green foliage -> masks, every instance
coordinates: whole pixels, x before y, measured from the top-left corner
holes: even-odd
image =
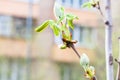
[[[59,25],[56,24],[58,23],[54,22],[56,21],[50,20],[50,26],[56,36],[58,36],[60,34],[60,30]]]
[[[96,7],[97,3],[98,5],[99,0],[91,0],[87,2],[85,2],[82,6],[82,7],[93,8],[91,7]]]
[[[83,4],[82,7],[92,8],[92,3],[91,2],[87,2]]]
[[[89,64],[89,59],[87,55],[86,54],[82,54],[80,59],[80,63],[84,68],[88,66]]]
[[[74,19],[78,19],[78,17],[72,14],[66,14],[66,17],[68,25],[71,29],[74,29],[73,21]]]
[[[61,49],[66,49],[68,47],[64,44],[60,44],[59,47]]]
[[[74,21],[74,19],[78,19],[78,17],[74,15],[69,13],[65,13],[64,10],[64,8],[60,5],[56,3],[55,4],[54,9],[54,13],[57,20],[56,21],[54,20],[48,20],[44,22],[34,30],[37,32],[40,32],[44,30],[47,26],[51,26],[50,27],[53,31],[56,37],[57,36],[61,35],[62,36],[63,44],[59,45],[59,48],[62,49],[67,49],[65,48],[69,47],[70,42],[73,43],[71,42],[75,40],[72,40],[72,36],[70,32],[69,28],[74,29],[73,19]],[[89,59],[86,54],[82,54],[84,55],[81,55],[80,62],[81,66],[84,68],[86,75],[87,78],[91,79],[93,78],[95,74],[95,70],[93,66],[89,66]],[[88,8],[92,7],[92,4],[94,3],[88,2],[82,5],[85,7],[90,7]]]
[[[58,21],[52,20],[48,20],[44,22],[34,30],[37,32],[40,32],[48,26],[50,26],[50,27],[53,31],[56,36],[62,35],[62,39],[63,38],[70,41],[71,39],[72,41],[71,33],[70,35],[69,27],[72,29],[74,29],[73,21],[74,19],[78,19],[78,17],[72,14],[69,14],[64,12],[64,8],[60,5],[56,3],[55,4],[54,9],[54,13],[57,20]]]
[[[62,32],[62,38],[67,40],[70,41],[71,41],[70,31],[66,28],[64,28],[64,30]]]
[[[50,20],[48,20],[44,22],[34,30],[37,32],[40,32],[46,28],[49,24]]]
[[[95,75],[95,68],[94,67],[89,65],[89,59],[87,55],[86,54],[82,54],[80,60],[80,64],[84,69],[86,78],[89,78],[91,80]]]

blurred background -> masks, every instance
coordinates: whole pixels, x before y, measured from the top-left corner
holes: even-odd
[[[40,33],[37,33],[33,30],[44,21],[48,19],[55,19],[53,12],[53,8],[55,0],[0,0],[0,80],[86,80],[84,77],[84,72],[80,65],[79,64],[79,59],[71,49],[60,50],[57,45],[61,42],[60,37],[55,37],[53,34],[52,30],[49,28]],[[74,21],[75,29],[71,31],[73,35],[73,39],[80,41],[75,45],[77,49],[80,54],[85,53],[89,56],[91,63],[91,65],[95,66],[96,71],[96,75],[98,79],[99,80],[106,80],[106,76],[105,68],[106,70],[105,61],[105,46],[104,48],[105,42],[104,44],[105,36],[104,27],[102,18],[98,11],[96,9],[92,9],[82,8],[81,5],[88,0],[56,0],[57,2],[65,7],[65,11],[68,12],[72,13],[78,16],[79,20]],[[119,8],[120,2],[119,0],[113,1],[115,0],[110,0],[112,1],[111,8],[112,6],[113,28],[113,35],[112,39],[113,41],[113,52],[114,58],[118,58],[119,49],[118,44],[118,38],[120,35],[120,14],[119,16],[120,10]],[[116,75],[117,65],[114,61],[114,70],[115,70],[114,74]],[[105,6],[102,3],[101,7]],[[104,11],[104,8],[101,9]]]

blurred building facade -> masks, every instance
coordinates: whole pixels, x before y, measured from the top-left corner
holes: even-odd
[[[33,2],[32,7],[32,19],[33,23],[32,27],[33,31],[32,36],[33,38],[29,41],[31,42],[30,51],[31,49],[30,56],[30,69],[30,74],[29,79],[34,80],[52,80],[56,77],[56,80],[71,80],[69,79],[76,80],[77,80],[81,77],[77,77],[80,75],[74,75],[74,73],[79,73],[79,68],[75,68],[78,66],[74,66],[74,69],[72,65],[72,64],[79,65],[77,64],[79,60],[72,50],[70,49],[64,50],[60,50],[57,46],[57,41],[59,41],[59,38],[54,36],[50,28],[41,33],[35,33],[34,30],[35,26],[39,25],[40,24],[44,21],[48,19],[55,19],[53,12],[54,0],[44,0],[38,1],[37,0]],[[27,53],[28,45],[27,47],[26,32],[26,20],[29,14],[29,1],[25,0],[1,0],[0,4],[2,8],[0,8],[0,44],[1,66],[0,79],[3,80],[27,80],[28,75],[27,70],[28,66],[27,59],[28,58]],[[75,45],[77,46],[77,50],[81,53],[86,53],[93,58],[95,55],[93,50],[96,44],[97,38],[97,33],[96,29],[98,17],[93,11],[81,10],[80,11],[80,7],[85,1],[83,0],[58,0],[56,1],[66,7],[66,12],[69,12],[74,14],[78,16],[80,19],[79,21],[75,21],[75,29],[76,30],[72,31],[73,35],[73,39],[77,40],[80,42],[79,43]],[[86,23],[87,20],[87,25]]]
[[[1,55],[0,62],[0,80],[28,80],[27,76],[28,74],[27,69],[29,66],[30,74],[29,79],[32,80],[78,80],[82,79],[83,75],[84,74],[80,73],[82,69],[79,68],[79,63],[78,65],[79,60],[72,50],[71,49],[61,50],[57,47],[57,43],[59,43],[60,42],[59,37],[55,37],[53,34],[51,29],[49,28],[40,33],[35,33],[34,30],[35,26],[39,25],[44,21],[48,19],[55,19],[53,12],[53,8],[55,0],[33,0],[32,9],[32,19],[33,23],[32,32],[32,39],[29,40],[30,44],[31,42],[30,49],[30,57],[29,55],[30,60],[30,64],[28,64],[27,59],[28,58],[27,51],[28,48],[27,43],[28,43],[26,39],[26,20],[28,16],[29,12],[29,0],[1,0],[0,3],[1,6],[0,11],[0,57]],[[76,47],[79,53],[86,53],[90,58],[91,62],[95,62],[94,61],[96,55],[94,49],[96,48],[97,42],[100,37],[99,38],[98,28],[100,28],[101,24],[100,22],[101,20],[98,13],[94,10],[90,10],[81,8],[82,4],[88,0],[57,0],[57,2],[61,4],[65,7],[65,11],[68,12],[72,13],[78,16],[80,18],[74,22],[75,28],[72,32],[73,34],[73,39],[78,40],[79,43],[76,44]]]

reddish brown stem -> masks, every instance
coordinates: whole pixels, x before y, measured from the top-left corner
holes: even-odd
[[[79,59],[81,57],[79,53],[77,51],[74,46],[74,44],[69,45],[71,46],[71,47],[78,57]]]
[[[91,80],[96,80],[98,79],[94,76]]]
[[[99,2],[97,2],[97,8],[102,16],[104,17],[103,13],[100,6]]]

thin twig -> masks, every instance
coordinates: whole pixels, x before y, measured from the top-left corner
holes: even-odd
[[[79,54],[74,45],[77,41],[71,40],[73,41],[69,41],[63,38],[62,37],[62,42],[63,40],[64,44],[65,42],[68,48],[72,48],[74,52],[75,52],[79,59],[81,58],[80,54]],[[97,80],[96,76],[94,76],[89,80]]]
[[[99,10],[100,14],[104,17],[103,13],[100,6],[99,2],[97,2],[97,7],[95,7]]]
[[[115,60],[118,64],[118,68],[116,76],[116,80],[120,80],[120,50],[119,52],[119,59],[115,59]],[[119,49],[120,47],[120,37],[118,37],[119,43]]]
[[[62,37],[62,42],[63,40],[64,44],[65,42],[68,48],[72,48],[74,52],[75,52],[79,59],[80,59],[80,55],[76,49],[74,45],[74,44],[78,42],[76,40],[72,40],[70,41],[63,38]]]
[[[97,78],[95,76],[91,79],[93,80],[97,80]]]
[[[77,51],[74,46],[74,44],[72,44],[70,45],[73,50],[79,58],[81,57],[79,53]]]
[[[118,68],[116,78],[116,80],[120,80],[120,60],[119,62],[116,58],[115,60],[118,64]]]
[[[105,17],[101,9],[101,7],[99,1],[98,1],[96,5],[98,6],[95,6],[98,10],[101,15],[103,20],[106,26],[106,22],[108,22],[105,18]]]
[[[115,57],[115,61],[119,64],[120,64],[120,60],[119,62]]]

